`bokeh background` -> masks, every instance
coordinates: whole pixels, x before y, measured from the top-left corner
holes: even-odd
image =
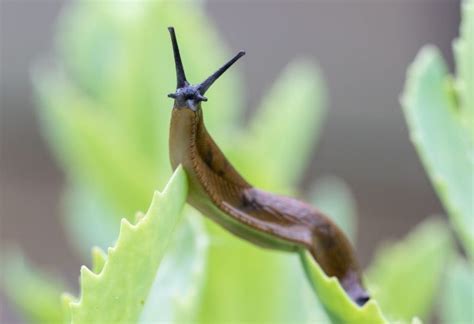
[[[443,211],[411,144],[398,99],[404,84],[406,69],[422,46],[429,42],[439,47],[452,67],[451,41],[458,35],[459,17],[459,1],[449,0],[329,1],[206,1],[207,12],[231,50],[246,49],[247,55],[238,65],[245,81],[247,116],[251,115],[253,109],[287,63],[297,57],[310,57],[319,63],[329,90],[329,112],[321,140],[301,185],[303,192],[316,176],[329,173],[343,178],[354,192],[358,204],[359,226],[357,242],[362,263],[367,264],[379,243],[389,238],[398,239],[423,218]],[[0,155],[0,190],[1,244],[18,245],[33,262],[56,271],[75,284],[81,261],[77,253],[69,244],[61,225],[59,202],[64,178],[41,136],[36,118],[30,74],[32,65],[40,58],[55,56],[52,51],[55,23],[65,1],[2,1],[0,25],[1,75]],[[2,322],[14,320],[2,296]]]

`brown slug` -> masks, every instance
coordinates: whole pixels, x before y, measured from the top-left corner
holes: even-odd
[[[211,85],[234,63],[246,53],[240,52],[233,58],[200,84],[194,85],[189,84],[186,78],[179,51],[174,29],[170,26],[169,31],[171,36],[177,75],[177,92],[167,95],[174,99],[171,121],[169,143],[171,164],[174,170],[181,164],[187,173],[189,181],[188,203],[232,233],[259,246],[286,251],[300,251],[307,249],[328,276],[335,276],[351,299],[360,306],[366,303],[370,298],[361,281],[361,272],[351,244],[341,230],[327,217],[311,206],[295,199],[268,193],[253,187],[239,174],[222,153],[205,128],[201,106],[201,101],[208,101],[204,95]]]

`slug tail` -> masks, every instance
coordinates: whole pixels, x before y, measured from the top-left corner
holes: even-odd
[[[362,287],[360,276],[357,272],[350,270],[343,278],[339,278],[341,285],[354,302],[359,306],[363,306],[370,298],[369,294],[363,286]]]

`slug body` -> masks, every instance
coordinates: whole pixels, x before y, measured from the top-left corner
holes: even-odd
[[[252,187],[232,166],[215,143],[205,128],[201,106],[201,101],[208,101],[203,95],[213,82],[239,58],[245,54],[241,52],[202,83],[198,85],[191,85],[187,82],[182,65],[174,31],[170,28],[175,57],[178,81],[176,93],[168,95],[175,99],[172,112],[169,143],[171,163],[174,170],[180,163],[189,175],[189,189],[188,202],[194,207],[232,233],[246,240],[263,247],[287,251],[299,251],[307,249],[328,276],[335,276],[348,294],[358,305],[362,305],[370,298],[361,282],[361,274],[352,246],[342,231],[327,217],[309,205],[295,199],[272,194]]]

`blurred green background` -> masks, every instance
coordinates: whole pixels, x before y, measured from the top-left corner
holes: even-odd
[[[357,244],[362,263],[366,265],[381,241],[400,238],[425,217],[443,211],[428,181],[409,139],[398,100],[404,84],[406,69],[422,45],[432,42],[441,49],[448,62],[452,65],[451,41],[458,35],[459,3],[455,1],[425,1],[412,2],[396,1],[380,4],[369,1],[331,3],[326,1],[287,3],[206,2],[204,8],[230,53],[243,48],[248,54],[232,73],[242,73],[242,91],[248,95],[233,97],[229,90],[227,99],[243,103],[236,106],[247,120],[288,63],[296,58],[308,58],[319,63],[328,91],[329,109],[317,152],[313,149],[313,155],[298,186],[301,192],[308,192],[314,179],[323,174],[336,174],[349,184],[357,202],[359,218]],[[48,58],[42,65],[50,65],[57,53],[52,53],[55,23],[64,4],[59,2],[2,2],[1,21],[1,160],[0,205],[2,247],[5,243],[18,245],[33,262],[61,274],[72,286],[76,285],[79,266],[83,262],[63,230],[59,206],[64,177],[39,134],[34,108],[30,75],[33,64],[42,58]],[[200,55],[211,50],[196,40],[181,50],[186,53],[185,65],[191,70],[193,51],[199,51]],[[200,68],[190,77],[192,81],[200,80],[220,64],[222,60]],[[164,92],[156,93],[157,107],[169,109],[171,105]],[[2,295],[2,322],[16,319],[12,312],[5,309]],[[224,98],[214,100],[210,93],[213,110],[226,103]],[[169,50],[166,42],[160,49],[168,54]],[[286,98],[295,98],[299,93],[288,93]],[[168,92],[173,89],[174,80],[170,80]],[[147,35],[147,40],[152,40],[156,35]],[[222,129],[234,127],[223,124]],[[99,6],[91,2],[88,6]],[[276,103],[273,109],[280,109]],[[163,38],[164,31],[158,37]]]

